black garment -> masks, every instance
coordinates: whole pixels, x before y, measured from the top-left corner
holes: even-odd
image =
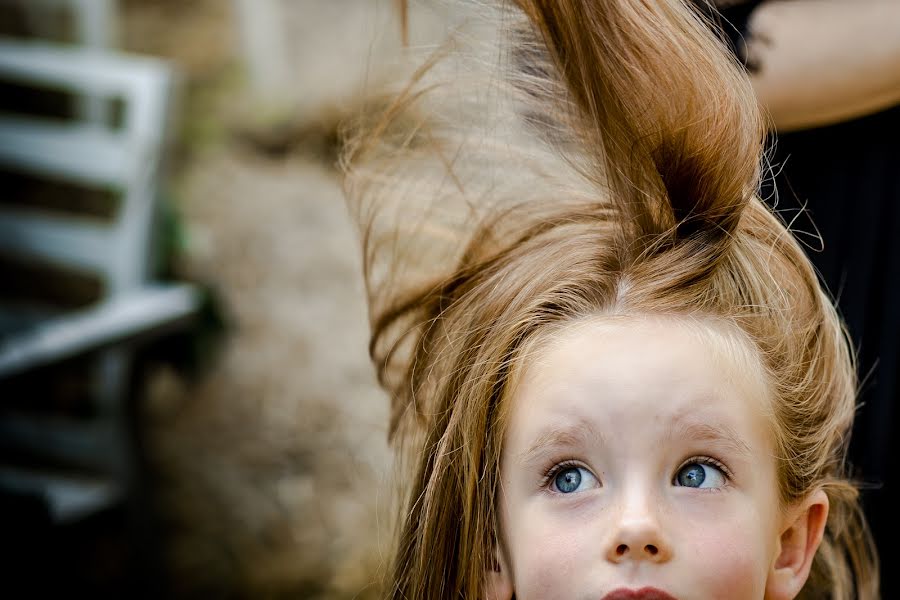
[[[824,283],[835,298],[858,352],[862,407],[857,414],[849,454],[855,477],[865,483],[878,484],[881,488],[863,489],[863,505],[883,564],[889,564],[894,542],[888,536],[889,525],[897,520],[889,511],[900,504],[897,456],[900,450],[895,434],[900,431],[900,411],[896,406],[900,389],[900,198],[900,106],[887,111],[832,126],[778,135],[774,158],[775,168],[780,170],[774,181],[778,191],[777,209],[789,223],[805,203],[807,215],[800,215],[791,228],[798,232],[812,232],[814,223],[822,237],[822,250],[808,252]],[[882,590],[884,598],[894,598],[900,590],[882,575]],[[800,234],[799,238],[820,249],[818,241]],[[763,189],[764,198],[772,195],[771,181]]]
[[[816,248],[807,251],[827,287],[836,299],[858,353],[862,408],[858,411],[850,446],[850,460],[856,479],[881,487],[862,490],[863,506],[873,532],[885,574],[893,561],[893,545],[888,533],[895,518],[889,511],[900,504],[898,469],[900,414],[897,404],[900,393],[900,201],[900,106],[869,116],[826,127],[778,134],[773,161],[777,174],[773,180],[778,192],[777,209],[789,223],[804,205],[808,214],[800,214],[792,227],[801,240]],[[736,51],[741,49],[739,31],[744,37],[754,35],[747,27],[747,19],[759,0],[723,11],[723,17],[735,26],[723,26],[723,31],[730,32]],[[883,598],[900,598],[900,587],[882,574]],[[824,247],[820,252],[818,241],[799,232],[814,232],[813,223],[822,237]],[[763,197],[772,200],[772,180],[764,184]],[[765,70],[765,63],[751,66],[750,70]]]

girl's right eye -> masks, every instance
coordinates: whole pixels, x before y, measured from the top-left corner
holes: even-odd
[[[569,494],[583,491],[597,487],[599,487],[599,483],[592,473],[583,467],[571,465],[567,466],[563,466],[552,476],[551,483],[551,489],[556,492],[564,494]]]

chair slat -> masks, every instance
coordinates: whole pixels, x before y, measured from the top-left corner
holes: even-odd
[[[128,151],[128,140],[121,134],[93,125],[59,123],[38,119],[19,117],[0,117],[0,164],[56,179],[85,184],[90,186],[124,188],[133,176],[133,163],[137,158]]]
[[[55,523],[68,523],[75,522],[88,515],[111,506],[120,501],[124,494],[122,485],[114,481],[97,477],[75,477],[49,472],[4,466],[0,468],[0,487],[25,493],[40,494],[48,504],[51,517]]]
[[[103,52],[96,49],[49,43],[45,41],[31,42],[0,36],[0,78],[43,85],[53,89],[61,89],[98,96],[136,98],[159,87],[166,88],[171,77],[171,66],[161,60],[149,57]]]
[[[84,219],[46,214],[38,211],[0,207],[0,249],[7,253],[41,262],[48,262],[78,270],[104,274],[109,268],[109,256],[116,251],[115,240],[107,226]]]

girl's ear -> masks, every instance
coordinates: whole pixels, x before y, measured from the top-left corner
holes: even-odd
[[[782,527],[782,532],[778,542],[777,555],[770,571],[766,586],[766,600],[790,600],[797,596],[808,578],[814,556],[823,538],[829,510],[829,500],[824,490],[818,489],[788,512]]]
[[[495,546],[493,554],[492,568],[486,571],[484,580],[485,600],[511,600],[513,596],[513,590],[512,579],[502,551]]]

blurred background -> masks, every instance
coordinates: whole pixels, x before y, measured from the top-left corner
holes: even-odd
[[[402,40],[393,0],[290,1],[238,0],[0,0],[0,268],[2,319],[0,339],[0,502],[5,585],[35,596],[63,592],[91,593],[95,597],[376,598],[378,572],[387,543],[390,496],[385,482],[392,464],[386,441],[387,401],[376,386],[367,355],[368,328],[356,234],[346,212],[336,168],[338,123],[365,105],[364,88],[397,75],[394,65]]]

